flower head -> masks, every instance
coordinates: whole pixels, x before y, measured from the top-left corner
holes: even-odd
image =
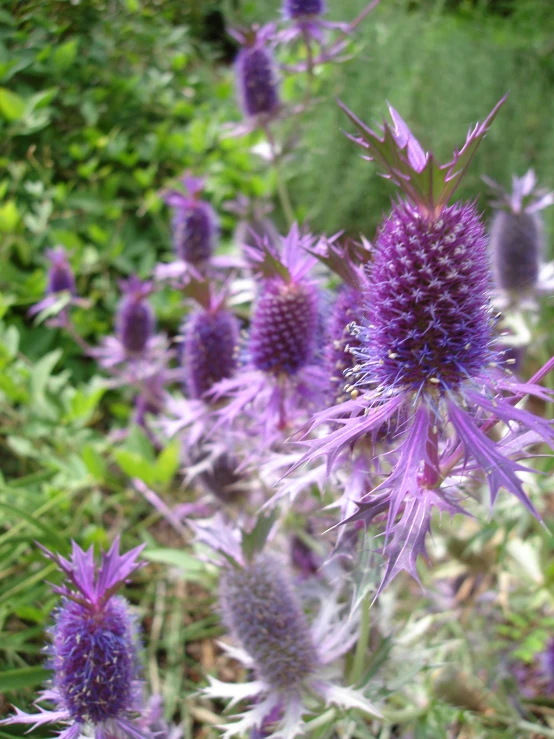
[[[409,198],[398,202],[380,227],[368,273],[364,318],[355,329],[360,346],[352,351],[357,362],[350,375],[350,386],[356,389],[360,397],[345,404],[343,412],[331,410],[316,417],[314,427],[335,417],[336,431],[308,441],[310,449],[305,459],[326,455],[331,469],[341,452],[357,442],[375,444],[381,428],[393,428],[395,443],[379,483],[363,497],[350,521],[363,521],[367,525],[387,512],[383,553],[388,562],[381,588],[404,568],[417,578],[416,558],[423,551],[434,507],[450,513],[462,512],[460,490],[444,481],[484,475],[489,485],[491,506],[502,486],[517,497],[536,517],[538,513],[524,490],[518,472],[528,469],[514,461],[530,441],[525,432],[531,430],[534,437],[554,446],[554,430],[549,422],[515,406],[528,392],[550,400],[550,394],[533,383],[519,384],[505,366],[502,353],[494,346],[493,321],[489,305],[490,286],[485,229],[472,203],[447,205],[499,106],[480,124],[471,130],[464,146],[447,165],[437,165],[434,156],[423,149],[398,114],[391,108],[394,127],[385,124],[380,137],[346,110],[362,134],[361,139],[355,139]],[[509,433],[497,444],[486,433],[497,423],[505,423]]]
[[[311,235],[301,236],[296,224],[276,249],[267,239],[259,240],[255,248],[244,247],[254,273],[259,277],[258,297],[255,301],[246,349],[247,365],[232,378],[216,384],[212,391],[214,398],[226,397],[229,401],[220,413],[221,423],[232,425],[239,415],[248,416],[258,429],[263,429],[263,437],[268,443],[282,436],[285,430],[293,430],[300,413],[319,399],[322,387],[322,377],[315,350],[319,315],[320,294],[317,283],[307,276],[318,260],[306,250],[313,242]]]
[[[230,312],[224,309],[219,302],[215,302],[192,313],[187,319],[183,327],[183,340],[181,352],[181,361],[184,371],[184,378],[186,390],[192,399],[199,399],[218,381],[232,376],[236,367],[239,326],[237,318]]]
[[[248,31],[235,31],[234,35],[241,42],[242,46],[235,63],[238,95],[240,105],[245,117],[266,120],[271,118],[278,112],[281,105],[279,94],[279,81],[275,61],[268,42],[274,31],[274,27],[270,23],[262,28],[254,27]]]
[[[284,16],[290,19],[295,19],[318,16],[325,12],[325,5],[323,0],[284,0],[283,8]]]
[[[491,249],[495,281],[498,287],[508,292],[523,293],[538,287],[544,252],[544,226],[540,211],[554,203],[554,192],[538,189],[535,175],[532,169],[522,177],[513,177],[511,193],[503,190],[501,186],[489,178],[482,177],[498,198],[491,203],[495,209],[491,229]]]
[[[277,735],[296,736],[303,733],[302,715],[307,711],[304,701],[310,695],[347,709],[356,707],[371,715],[378,715],[374,707],[357,691],[337,685],[333,680],[328,666],[348,651],[356,640],[356,619],[341,622],[337,593],[326,593],[326,604],[317,620],[311,625],[305,616],[299,596],[295,591],[282,562],[274,555],[264,552],[265,543],[271,536],[273,517],[260,517],[251,531],[238,536],[219,518],[195,526],[199,540],[213,545],[222,556],[220,587],[220,606],[223,620],[243,649],[232,648],[232,654],[254,671],[255,679],[252,683],[234,685],[210,678],[210,686],[204,691],[207,696],[231,698],[230,705],[248,698],[257,699],[257,703],[224,729],[224,738],[267,726],[270,716]]]
[[[216,214],[210,204],[200,198],[204,182],[202,178],[195,178],[186,173],[183,178],[185,193],[174,189],[165,195],[165,202],[173,208],[172,222],[173,242],[175,251],[178,257],[185,262],[198,267],[208,261],[214,252],[218,229]]]
[[[96,738],[101,739],[119,732],[135,739],[144,735],[133,723],[133,715],[137,710],[137,696],[139,685],[138,635],[136,626],[126,601],[114,593],[142,564],[136,561],[144,546],[138,547],[124,555],[119,555],[119,539],[116,539],[108,552],[102,556],[100,567],[95,569],[92,548],[85,552],[74,542],[71,558],[67,559],[44,550],[46,556],[56,563],[67,579],[66,584],[52,588],[64,597],[54,616],[54,624],[51,630],[50,666],[53,671],[51,687],[42,694],[40,699],[56,703],[56,710],[40,709],[40,714],[27,714],[18,710],[15,716],[0,723],[19,723],[39,725],[50,722],[59,722],[71,724],[59,735],[67,739],[76,739],[87,725],[92,725]]]
[[[67,291],[71,294],[75,294],[75,279],[65,251],[62,247],[56,247],[55,249],[47,250],[46,255],[50,262],[50,267],[48,273],[46,294],[51,294],[63,291]]]
[[[155,325],[154,313],[147,300],[152,288],[151,282],[143,282],[134,275],[126,281],[121,281],[120,285],[123,292],[123,296],[119,305],[116,320],[116,333],[123,347],[131,354],[138,354],[142,353],[154,333]]]

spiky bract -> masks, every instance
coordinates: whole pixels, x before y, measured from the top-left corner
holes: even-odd
[[[53,686],[60,696],[71,718],[77,722],[97,724],[117,717],[133,705],[134,695],[134,683],[139,676],[136,629],[125,600],[118,596],[111,598],[99,611],[65,598],[56,614],[52,634],[53,638],[51,667],[54,671]]]
[[[312,674],[318,663],[318,658],[304,614],[280,563],[266,556],[260,556],[253,562],[242,567],[226,567],[222,573],[220,587],[220,603],[225,622],[253,660],[260,678],[274,689],[288,693],[297,690],[305,679]]]
[[[201,310],[192,314],[184,326],[184,341],[182,349],[182,360],[185,384],[188,393],[194,400],[202,397],[215,383],[232,375],[236,366],[236,354],[239,331],[238,321],[231,312],[221,309],[216,310]]]
[[[155,325],[155,320],[153,311],[147,300],[151,287],[150,283],[142,283],[137,277],[133,277],[122,283],[122,288],[125,294],[119,306],[116,320],[117,334],[122,345],[130,353],[141,353],[145,348],[154,331]]]
[[[273,116],[280,109],[279,82],[275,62],[271,51],[265,41],[265,33],[260,33],[248,38],[248,44],[241,49],[236,59],[236,71],[239,102],[245,116],[249,117],[260,116]]]
[[[424,386],[446,389],[456,387],[467,378],[476,375],[491,359],[491,325],[488,301],[489,275],[485,229],[473,204],[457,204],[445,208],[437,220],[426,219],[413,205],[400,201],[379,230],[366,305],[367,320],[359,336],[363,348],[355,351],[362,368],[363,383],[386,388],[400,387],[417,390]]]
[[[256,305],[252,323],[249,346],[253,365],[258,369],[268,373],[293,375],[312,360],[315,348],[315,338],[318,319],[318,297],[315,287],[309,283],[285,282],[279,278],[270,278],[265,280],[261,293]]]

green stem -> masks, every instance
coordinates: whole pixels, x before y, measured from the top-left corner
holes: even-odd
[[[361,679],[363,674],[366,660],[370,629],[370,597],[369,593],[365,595],[361,605],[361,613],[359,635],[354,656],[350,677],[350,683],[355,686]]]
[[[295,217],[294,213],[286,185],[283,179],[280,163],[280,156],[277,149],[275,140],[271,131],[269,125],[265,125],[265,131],[271,151],[273,165],[275,170],[277,185],[277,191],[282,208],[290,228],[295,221]]]

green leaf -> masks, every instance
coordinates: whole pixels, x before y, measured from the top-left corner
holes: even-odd
[[[171,481],[174,476],[177,472],[180,466],[180,445],[179,441],[176,437],[164,448],[157,458],[155,466],[155,475],[160,484],[166,484]]]
[[[156,483],[156,476],[151,462],[139,454],[125,449],[119,449],[114,452],[115,460],[124,473],[131,477],[137,477],[148,485],[153,487]]]
[[[63,71],[69,68],[74,62],[76,58],[78,50],[78,38],[73,38],[58,46],[57,46],[52,56],[52,62],[58,71]]]
[[[147,550],[142,555],[144,559],[154,562],[170,565],[176,567],[185,574],[185,579],[193,581],[201,581],[205,580],[207,574],[206,569],[206,564],[193,555],[183,550],[164,548],[163,549]]]
[[[51,672],[41,667],[27,667],[23,668],[12,669],[0,672],[0,692],[5,692],[17,690],[23,688],[33,687],[41,685],[51,674]]]
[[[0,233],[10,233],[14,231],[19,222],[21,217],[16,204],[14,200],[8,200],[0,206]]]
[[[6,88],[0,88],[0,113],[4,118],[4,119],[10,122],[16,121],[22,118],[26,110],[26,102],[22,97]]]

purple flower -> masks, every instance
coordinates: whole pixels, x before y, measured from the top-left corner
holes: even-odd
[[[539,287],[539,278],[544,258],[544,224],[540,211],[554,203],[554,193],[537,188],[537,182],[533,170],[529,170],[522,178],[513,176],[512,193],[504,191],[500,185],[488,178],[483,178],[494,192],[498,199],[492,203],[495,210],[491,230],[491,249],[495,281],[498,287],[510,293],[520,294],[531,291]]]
[[[186,321],[183,327],[183,339],[181,355],[186,390],[192,399],[199,399],[217,382],[233,375],[237,362],[237,349],[239,333],[239,326],[237,318],[218,304],[194,312]]]
[[[380,133],[373,132],[342,105],[361,135],[352,139],[364,149],[367,159],[375,160],[409,199],[398,201],[378,232],[365,300],[365,318],[357,329],[360,347],[353,352],[358,363],[350,381],[361,397],[315,418],[314,427],[335,417],[339,427],[328,435],[307,441],[310,448],[304,459],[327,455],[331,468],[340,453],[356,443],[375,444],[378,431],[388,424],[396,431],[390,471],[378,475],[379,482],[358,505],[359,511],[347,520],[362,520],[367,525],[387,512],[386,534],[382,551],[387,563],[381,589],[403,568],[417,578],[416,561],[425,544],[433,507],[452,513],[462,512],[460,491],[445,479],[486,477],[493,505],[501,486],[516,496],[535,517],[539,515],[525,492],[517,473],[529,469],[513,460],[522,457],[524,446],[540,439],[554,446],[554,430],[550,422],[515,406],[528,393],[550,401],[551,395],[533,382],[520,384],[503,364],[503,356],[494,346],[485,230],[473,203],[447,205],[499,108],[500,102],[484,122],[469,132],[465,145],[444,166],[437,163],[433,155],[425,152],[396,111],[390,108],[394,126],[385,123]],[[499,422],[506,424],[508,433],[497,443],[486,432]],[[551,361],[536,377],[541,377],[550,369]]]
[[[283,7],[283,12],[287,18],[292,19],[304,18],[308,16],[314,16],[321,15],[325,10],[325,5],[323,0],[284,0]]]
[[[320,296],[317,284],[307,276],[318,260],[306,250],[314,242],[310,235],[301,237],[296,224],[277,250],[266,240],[260,240],[256,248],[245,247],[255,273],[260,277],[259,293],[254,307],[247,347],[248,363],[234,377],[216,384],[212,391],[213,399],[228,398],[228,403],[220,412],[220,423],[232,426],[238,417],[250,418],[251,432],[260,431],[266,443],[283,437],[285,430],[291,431],[298,426],[298,417],[321,398],[323,376],[315,354],[315,345]]]
[[[235,65],[239,103],[245,116],[249,118],[255,118],[266,121],[271,118],[278,112],[281,105],[279,95],[279,81],[275,61],[268,42],[274,31],[274,27],[270,24],[261,28],[255,27],[249,31],[233,33],[241,43],[242,47],[237,57]]]
[[[143,564],[136,561],[144,546],[140,546],[123,555],[119,555],[119,538],[116,538],[109,552],[103,555],[98,570],[94,565],[92,548],[85,552],[73,542],[72,556],[68,559],[44,550],[46,556],[57,564],[66,577],[65,585],[53,587],[54,591],[63,596],[61,603],[54,615],[54,624],[51,630],[50,666],[53,671],[51,686],[41,694],[39,700],[55,703],[55,711],[39,707],[39,714],[28,714],[16,709],[16,715],[0,722],[0,724],[34,724],[33,728],[48,722],[70,724],[60,735],[64,739],[78,739],[86,725],[91,725],[96,739],[103,739],[120,733],[133,739],[148,737],[149,733],[140,730],[134,720],[138,707],[140,669],[138,655],[139,642],[136,625],[125,600],[114,593]]]
[[[154,332],[155,326],[155,318],[147,299],[153,287],[150,282],[141,282],[135,275],[125,281],[121,281],[120,285],[123,293],[123,297],[119,305],[116,320],[116,333],[122,345],[129,354],[142,354]]]
[[[380,715],[360,692],[339,686],[332,681],[328,666],[347,652],[356,640],[357,620],[342,621],[336,592],[324,592],[325,608],[316,621],[310,625],[283,564],[276,556],[261,552],[268,537],[270,519],[260,519],[249,533],[238,535],[218,518],[194,525],[199,540],[205,542],[221,553],[220,606],[223,620],[243,649],[229,648],[230,653],[254,671],[255,681],[236,685],[209,678],[210,686],[203,692],[210,697],[230,698],[230,705],[249,698],[256,701],[251,709],[241,714],[240,719],[225,726],[223,737],[236,736],[268,724],[269,716],[276,725],[276,735],[296,736],[303,733],[303,715],[307,710],[304,702],[308,696],[346,708],[356,708],[370,715]]]
[[[542,656],[542,667],[544,676],[547,681],[547,692],[554,694],[554,638],[551,638],[547,644]]]
[[[325,355],[326,366],[329,377],[329,400],[332,404],[341,403],[350,398],[349,387],[345,374],[355,366],[355,362],[352,351],[360,347],[360,342],[358,336],[352,336],[350,329],[352,325],[361,323],[363,312],[363,294],[358,288],[348,285],[343,287],[336,300],[330,320],[329,331],[330,336]]]
[[[50,262],[50,267],[48,273],[46,294],[51,294],[66,291],[73,295],[75,294],[75,279],[65,251],[62,247],[56,247],[55,249],[47,250],[46,255]]]
[[[200,265],[210,259],[214,251],[218,228],[216,215],[210,204],[200,199],[201,194],[205,180],[185,174],[183,181],[186,193],[174,190],[169,192],[165,197],[165,202],[173,208],[172,224],[174,249],[180,259],[193,265]]]
[[[29,315],[33,316],[56,305],[61,297],[60,293],[66,293],[67,298],[61,305],[61,310],[56,317],[50,319],[48,324],[52,327],[66,327],[68,323],[67,306],[73,304],[83,304],[83,301],[76,297],[76,291],[75,278],[66,253],[62,246],[46,250],[45,254],[50,263],[47,276],[47,284],[44,298],[30,308]]]

